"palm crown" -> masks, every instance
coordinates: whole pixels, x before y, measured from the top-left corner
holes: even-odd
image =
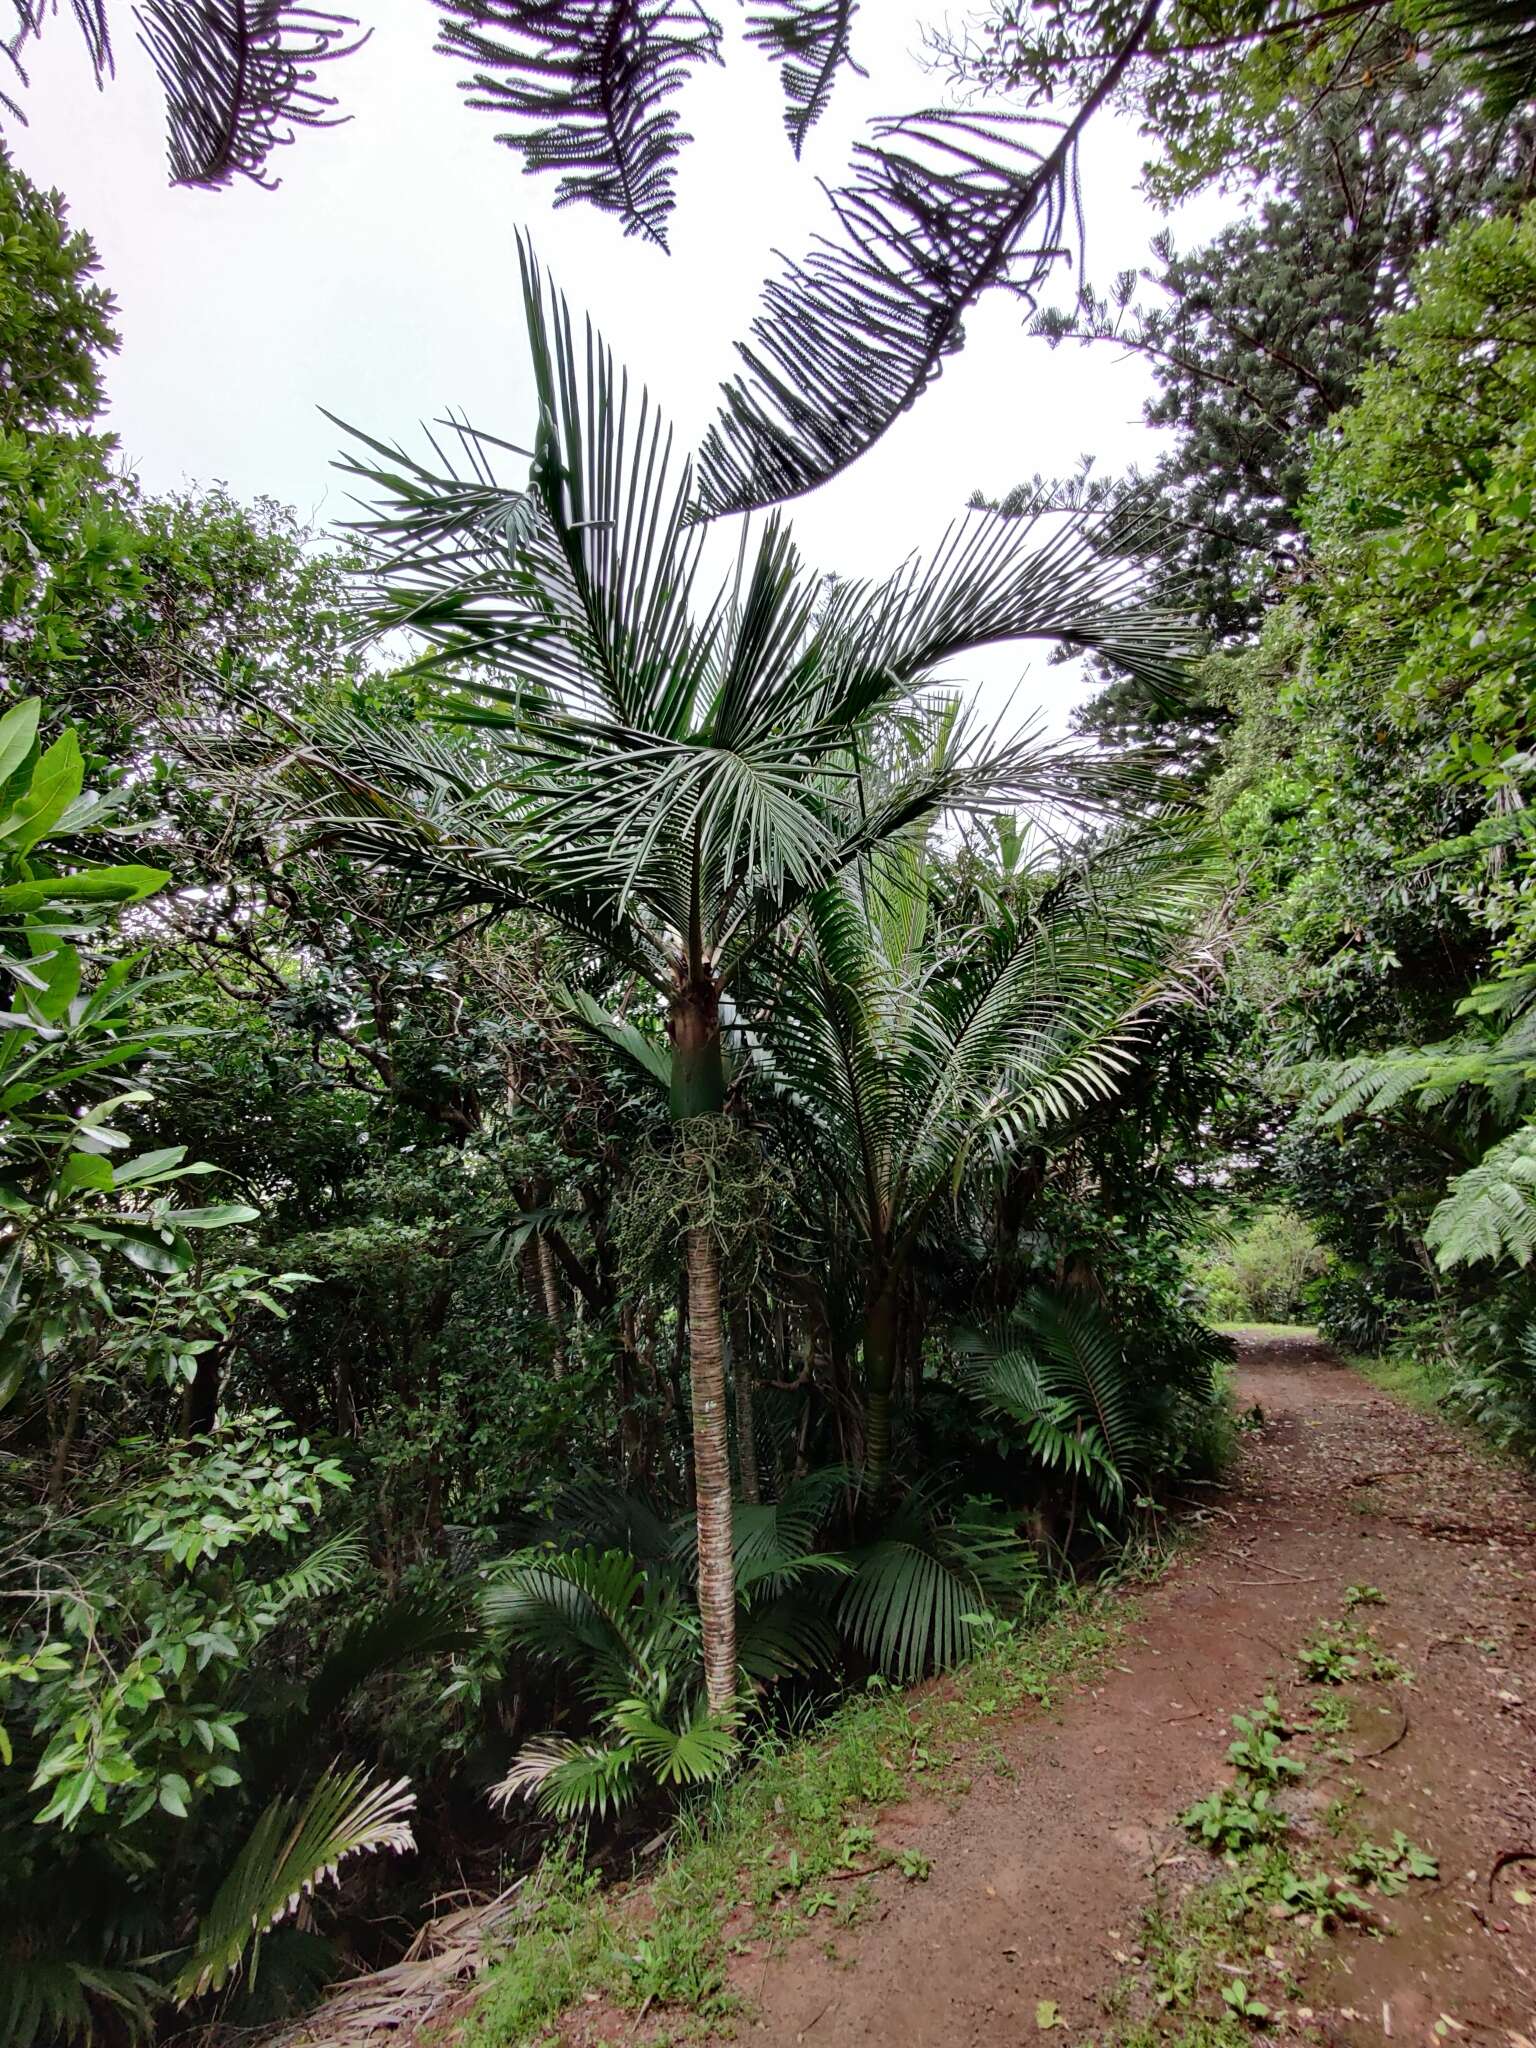
[[[1086,520],[967,515],[927,554],[879,581],[828,584],[807,569],[778,517],[741,534],[735,573],[711,590],[702,571],[707,527],[694,499],[692,471],[645,392],[635,391],[589,323],[583,335],[525,247],[522,280],[541,416],[525,485],[501,485],[494,465],[511,445],[460,426],[457,463],[437,448],[430,463],[363,436],[349,467],[377,498],[357,527],[374,561],[373,623],[420,636],[432,724],[403,725],[355,715],[320,720],[283,754],[284,777],[330,846],[406,873],[427,907],[533,908],[647,981],[668,1005],[674,1115],[681,1121],[724,1108],[720,995],[815,893],[942,814],[995,807],[1080,810],[1101,801],[1126,772],[1031,732],[1001,737],[961,715],[946,721],[944,743],[874,772],[878,725],[921,697],[951,659],[983,644],[1035,638],[1102,652],[1144,676],[1166,677],[1179,653],[1178,620],[1131,604],[1137,573],[1121,534],[1109,555]],[[690,1323],[703,1584],[706,1517],[730,1528],[723,1398],[710,1391],[720,1333],[719,1271],[700,1232],[690,1236]],[[720,1594],[723,1647],[711,1666],[717,1701],[734,1682],[726,1583]]]

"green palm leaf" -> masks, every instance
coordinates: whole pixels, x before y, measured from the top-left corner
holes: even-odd
[[[739,1751],[735,1736],[725,1724],[711,1715],[702,1698],[696,1701],[686,1721],[674,1728],[657,1715],[650,1700],[638,1698],[620,1702],[610,1715],[612,1725],[630,1744],[657,1782],[665,1786],[684,1786],[718,1779],[728,1769]]]
[[[517,1797],[529,1798],[540,1811],[561,1822],[591,1819],[601,1820],[625,1807],[635,1795],[639,1755],[631,1742],[606,1743],[596,1739],[581,1741],[551,1735],[534,1739],[522,1748],[507,1774],[490,1792],[491,1803],[505,1808]]]
[[[634,1559],[622,1551],[590,1549],[574,1553],[515,1558],[496,1568],[496,1575],[481,1595],[481,1612],[488,1625],[544,1660],[576,1670],[586,1691],[599,1698],[621,1697],[631,1688],[634,1672],[644,1664],[643,1649],[648,1620],[654,1620],[655,1589]]]
[[[936,1508],[930,1490],[914,1488],[875,1540],[850,1553],[855,1575],[837,1602],[838,1625],[885,1672],[904,1681],[958,1662],[968,1654],[974,1640],[974,1617],[1022,1590],[1033,1562],[1033,1552],[1008,1530],[991,1527],[961,1528],[945,1519]]]
[[[131,2041],[148,2040],[153,2030],[153,2009],[163,1996],[162,1988],[144,1972],[77,1961],[64,1955],[8,1956],[0,1986],[0,2042],[7,2048],[33,2048],[33,2043],[91,2042],[101,2037],[103,2009]]]
[[[223,1986],[239,1968],[253,1942],[292,1911],[349,1856],[383,1848],[399,1854],[415,1846],[407,1818],[416,1801],[407,1780],[373,1781],[363,1769],[332,1765],[304,1800],[279,1796],[262,1812],[199,1926],[189,1955],[178,1973],[173,1993],[180,2004]]]
[[[1134,1372],[1108,1316],[1092,1301],[1054,1296],[1041,1290],[1031,1294],[1001,1330],[957,1333],[966,1379],[983,1406],[1018,1423],[1026,1431],[1030,1447],[1044,1464],[1088,1477],[1107,1504],[1122,1500],[1128,1483],[1150,1449],[1149,1417]]]

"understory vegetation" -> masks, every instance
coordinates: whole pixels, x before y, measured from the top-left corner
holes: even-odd
[[[1475,8],[1151,10],[997,4],[929,53],[963,82],[1061,102],[1068,125],[1044,156],[953,114],[880,129],[839,218],[856,242],[770,284],[744,369],[693,461],[616,350],[519,241],[532,445],[462,423],[408,447],[388,420],[344,430],[358,518],[332,536],[218,488],[158,496],[124,469],[103,412],[118,315],[87,234],[0,153],[0,1743],[0,2044],[127,2041],[284,2022],[345,1972],[396,1959],[435,1898],[523,1890],[528,1927],[474,2022],[486,2043],[530,2037],[578,1994],[723,2011],[726,1897],[741,1877],[755,1926],[855,1916],[879,1858],[868,1818],[918,1768],[941,1773],[966,1719],[1041,1696],[1108,1640],[1093,1587],[1137,1568],[1230,1446],[1225,1323],[1307,1321],[1349,1351],[1384,1355],[1507,1448],[1536,1447],[1536,845],[1530,825],[1536,511],[1536,139],[1520,52],[1479,42]],[[846,469],[961,345],[960,313],[997,281],[1046,299],[1021,347],[1128,349],[1148,364],[1166,452],[1145,476],[1021,485],[869,581],[805,561],[780,503]],[[682,53],[667,43],[646,120],[582,103],[557,148],[559,23],[480,57],[526,83],[513,143],[581,198],[664,242]],[[1223,186],[1233,217],[1207,246],[1050,298],[1078,135],[1105,101],[1143,122],[1159,202]],[[1328,1873],[1287,1863],[1275,1814],[1294,1735],[1264,1705],[1233,1745],[1238,1777],[1188,1823],[1243,1864],[1224,1912],[1347,1918],[1371,1884],[1423,1875],[1410,1844]],[[180,180],[260,173],[294,76],[263,17],[257,99],[224,129],[195,116],[232,53],[151,7]],[[1074,732],[979,714],[965,660],[999,644],[1087,661],[1096,684]],[[782,65],[796,153],[849,52],[850,8],[758,9],[747,37]],[[1385,1677],[1354,1618],[1308,1648],[1316,1679]],[[602,1890],[669,1840],[643,1932]],[[1213,2042],[1261,2015],[1270,1991],[1235,1978]],[[643,99],[648,10],[620,22]],[[901,1687],[955,1667],[954,1689],[916,1702]],[[477,50],[470,6],[445,41]]]

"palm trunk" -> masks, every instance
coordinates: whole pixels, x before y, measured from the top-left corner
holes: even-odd
[[[690,1229],[687,1238],[692,1406],[698,1545],[698,1589],[708,1703],[715,1712],[729,1711],[736,1697],[735,1602],[731,1482],[727,1424],[725,1364],[721,1333],[718,1247],[711,1231]]]
[[[721,1306],[718,1244],[710,1228],[693,1226],[686,1233],[686,1251],[693,1455],[698,1551],[698,1592],[707,1698],[712,1712],[728,1713],[737,1697],[734,1558],[724,1336]],[[725,1090],[717,989],[709,976],[696,976],[680,986],[668,1016],[672,1053],[672,1117],[683,1128],[693,1119],[724,1114]]]
[[[554,1252],[547,1238],[541,1232],[535,1239],[537,1263],[545,1313],[553,1333],[552,1359],[556,1376],[563,1376],[565,1368],[564,1333],[564,1310]]]
[[[758,1504],[761,1498],[756,1446],[752,1389],[745,1316],[732,1318],[731,1331],[731,1348],[736,1424],[738,1467],[742,1498],[749,1503]]]
[[[891,1429],[891,1400],[897,1356],[897,1317],[894,1290],[887,1281],[867,1307],[863,1335],[863,1359],[865,1383],[865,1489],[871,1501],[878,1507],[886,1496],[890,1478]]]

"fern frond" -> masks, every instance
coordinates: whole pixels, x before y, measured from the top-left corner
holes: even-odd
[[[408,1818],[416,1799],[406,1779],[373,1783],[363,1769],[332,1766],[323,1774],[305,1801],[279,1796],[260,1815],[197,1930],[191,1952],[175,1980],[174,1995],[179,2005],[222,1986],[235,1974],[252,1943],[292,1911],[349,1856],[383,1848],[400,1854],[415,1847]]]
[[[1446,1195],[1432,1213],[1425,1228],[1425,1241],[1443,1272],[1458,1264],[1506,1258],[1523,1267],[1536,1255],[1536,1127],[1526,1125],[1491,1148],[1475,1166],[1452,1181]]]

